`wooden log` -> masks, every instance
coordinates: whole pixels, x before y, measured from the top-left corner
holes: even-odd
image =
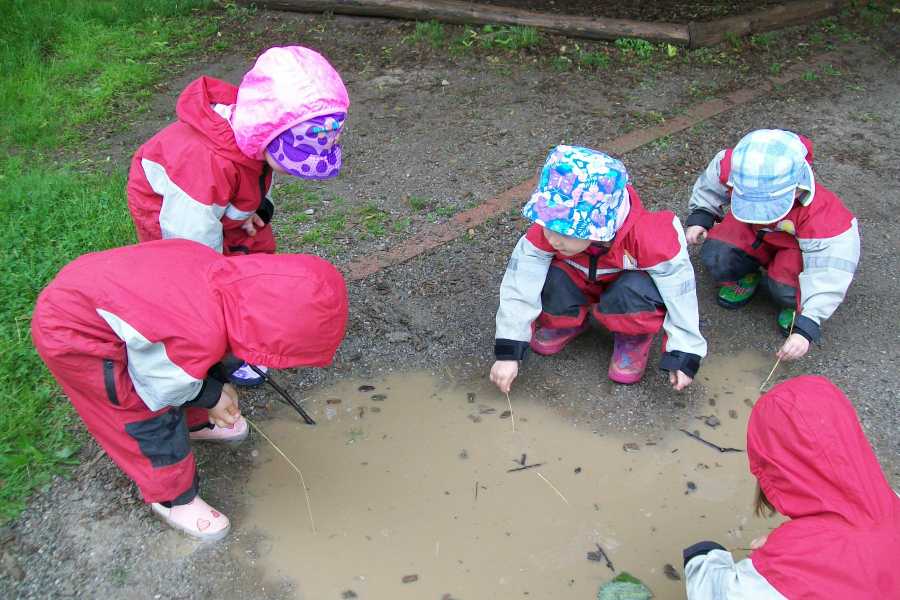
[[[280,10],[302,12],[331,12],[337,14],[384,17],[417,20],[435,20],[457,24],[493,24],[527,26],[558,34],[589,39],[610,40],[626,37],[642,38],[646,40],[683,45],[688,45],[690,38],[688,26],[684,24],[649,22],[619,19],[602,19],[570,15],[550,14],[513,8],[478,4],[456,0],[262,0],[254,2],[257,6]]]
[[[840,9],[849,4],[848,0],[801,0],[742,15],[728,17],[708,22],[693,22],[689,24],[690,39],[689,46],[693,48],[716,45],[724,41],[731,35],[739,37],[805,23],[838,13]]]

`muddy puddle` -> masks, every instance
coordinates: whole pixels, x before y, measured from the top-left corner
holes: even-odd
[[[579,428],[516,389],[512,395],[516,432],[508,415],[507,399],[486,385],[477,389],[455,387],[425,374],[406,374],[368,381],[346,381],[316,393],[306,405],[320,425],[307,428],[288,410],[261,424],[270,438],[301,468],[308,486],[316,530],[313,534],[302,490],[292,469],[263,441],[258,446],[258,463],[247,486],[247,510],[239,526],[240,538],[258,540],[246,551],[272,580],[291,580],[298,599],[320,600],[348,598],[377,599],[595,598],[599,585],[625,570],[645,581],[658,599],[683,598],[681,549],[699,540],[713,539],[732,549],[747,548],[752,538],[768,532],[777,522],[750,516],[754,488],[745,453],[721,453],[679,432],[680,426],[722,446],[745,447],[745,426],[758,385],[770,366],[769,358],[745,352],[729,359],[708,360],[698,380],[706,389],[705,398],[686,410],[682,422],[661,424],[657,434],[634,436]],[[593,554],[600,545],[610,561]]]

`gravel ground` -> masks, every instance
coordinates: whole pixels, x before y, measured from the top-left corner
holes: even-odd
[[[828,44],[810,40],[815,30],[794,30],[776,38],[769,48],[720,49],[668,63],[661,57],[645,63],[614,55],[609,70],[558,69],[559,60],[576,42],[555,37],[536,50],[512,54],[484,50],[462,55],[402,42],[413,26],[398,22],[258,13],[246,17],[247,42],[225,59],[175,74],[145,115],[124,131],[111,131],[87,153],[123,166],[136,146],[169,119],[177,91],[200,72],[236,81],[262,44],[298,40],[323,50],[345,75],[353,103],[346,145],[346,170],[337,181],[312,189],[330,202],[317,204],[311,219],[297,219],[307,197],[286,186],[276,226],[283,249],[317,252],[341,263],[394,244],[425,226],[523,181],[539,167],[549,146],[562,142],[599,146],[628,130],[654,124],[703,99],[760,80],[777,64],[786,65]],[[816,173],[859,217],[864,257],[846,301],[824,328],[823,342],[799,363],[784,366],[779,376],[818,372],[832,378],[851,396],[891,483],[900,486],[900,415],[895,398],[900,385],[897,342],[900,307],[893,297],[898,285],[896,200],[900,191],[900,151],[895,141],[900,122],[897,20],[871,38],[848,42],[853,49],[830,69],[810,74],[765,99],[729,111],[684,132],[658,140],[623,157],[647,206],[684,215],[692,180],[714,154],[756,127],[783,127],[806,134],[816,142]],[[132,486],[90,441],[82,454],[82,466],[35,496],[24,515],[0,530],[0,596],[20,598],[286,598],[287,584],[266,582],[254,563],[253,539],[239,528],[229,542],[198,550],[151,518]],[[510,251],[527,224],[513,213],[498,216],[466,237],[350,286],[352,302],[348,335],[332,370],[281,373],[298,393],[334,378],[404,369],[431,369],[461,383],[485,377],[492,360],[493,319],[499,284]],[[594,332],[554,358],[530,358],[517,382],[573,418],[603,430],[658,432],[685,418],[705,396],[699,383],[680,395],[671,392],[661,374],[652,371],[639,386],[614,386],[604,379],[611,343],[608,333]],[[700,266],[698,280],[702,326],[716,355],[749,348],[772,353],[779,342],[772,306],[761,296],[742,311],[727,312],[715,306],[713,284]],[[238,523],[246,501],[239,488],[250,466],[252,444],[239,450],[197,449],[205,494]],[[326,242],[311,243],[303,234],[342,205],[350,206],[349,227]],[[244,396],[244,412],[262,420],[272,397],[260,390]],[[359,208],[365,205],[385,231],[369,227]],[[425,208],[416,208],[410,197],[427,199]]]

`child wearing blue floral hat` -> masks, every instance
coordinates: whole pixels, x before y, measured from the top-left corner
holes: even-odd
[[[670,384],[679,391],[691,383],[706,352],[706,342],[700,333],[693,267],[689,260],[681,224],[673,213],[645,211],[621,161],[589,148],[559,145],[548,154],[536,189],[522,211],[533,223],[514,249],[500,288],[500,304],[496,316],[495,359],[490,378],[502,391],[507,393],[529,348],[542,355],[554,355],[588,329],[590,318],[614,334],[614,347],[608,370],[610,380],[628,385],[642,379],[653,338],[662,327],[665,331],[661,369],[669,371]]]
[[[689,205],[691,213],[686,222],[686,237],[689,244],[702,244],[701,259],[719,285],[718,303],[726,308],[737,309],[749,302],[762,282],[780,309],[778,323],[787,340],[777,353],[780,358],[791,360],[800,358],[808,352],[810,343],[820,340],[820,325],[832,314],[843,300],[853,277],[860,255],[860,243],[857,220],[836,195],[816,180],[811,167],[813,154],[811,141],[788,130],[756,130],[743,137],[733,149],[720,151],[695,183]],[[731,211],[725,215],[724,208],[730,201]]]

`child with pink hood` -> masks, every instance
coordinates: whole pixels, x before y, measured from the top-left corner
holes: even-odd
[[[275,209],[270,194],[274,171],[305,179],[324,179],[336,176],[341,168],[341,136],[349,103],[348,93],[337,71],[317,52],[300,46],[273,47],[262,53],[238,86],[205,75],[190,83],[177,100],[177,121],[160,131],[138,149],[133,158],[127,186],[128,204],[140,242],[172,238],[195,240],[226,255],[275,252],[276,245],[270,223]],[[262,384],[262,379],[246,364],[230,376],[235,385],[251,386]]]

